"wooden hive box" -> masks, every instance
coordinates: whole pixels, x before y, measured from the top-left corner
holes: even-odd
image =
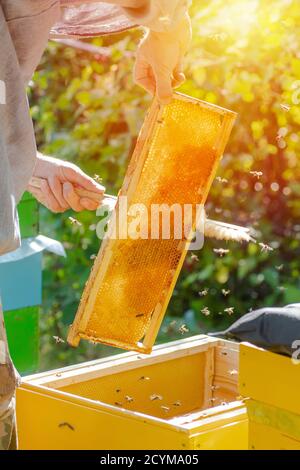
[[[241,395],[251,398],[246,401],[249,423],[249,448],[255,450],[300,450],[300,403],[299,399],[300,381],[300,364],[292,362],[292,358],[269,352],[246,343],[240,345],[240,368],[239,387]]]
[[[234,343],[218,340],[201,335],[155,347],[151,357],[134,353],[126,353],[87,363],[27,377],[17,392],[17,415],[20,449],[111,449],[135,450],[142,449],[247,449],[247,418],[244,403],[237,399],[238,346]]]

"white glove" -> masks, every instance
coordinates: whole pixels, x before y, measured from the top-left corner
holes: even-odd
[[[90,177],[83,172],[80,168],[73,164],[68,162],[38,154],[37,161],[34,171],[33,176],[42,178],[40,190],[30,185],[27,188],[40,202],[53,212],[57,213],[66,211],[70,208],[77,212],[84,210],[96,210],[99,205],[95,200],[84,197],[79,197],[74,190],[74,185],[83,189],[92,191],[104,195],[105,188],[97,183]]]

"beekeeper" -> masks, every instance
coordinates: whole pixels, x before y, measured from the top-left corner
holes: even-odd
[[[41,203],[54,212],[62,212],[71,208],[76,211],[96,209],[95,202],[87,198],[79,198],[74,191],[74,184],[103,195],[105,189],[74,165],[60,160],[44,156],[37,152],[32,122],[30,117],[25,88],[39,62],[49,38],[68,37],[89,37],[123,31],[138,26],[145,27],[145,34],[138,48],[134,73],[136,82],[152,94],[156,94],[162,103],[167,102],[172,97],[172,88],[184,81],[183,66],[183,58],[190,42],[191,32],[188,10],[191,0],[109,0],[102,2],[91,0],[0,0],[0,205],[0,254],[15,250],[20,244],[19,226],[16,206],[25,190],[31,191]],[[17,442],[14,418],[14,392],[19,380],[9,355],[0,303],[0,450],[16,448]],[[32,176],[41,177],[43,181],[41,188],[37,189],[30,186],[29,181]]]

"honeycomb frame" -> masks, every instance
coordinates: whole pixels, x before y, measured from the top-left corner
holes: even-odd
[[[131,304],[139,303],[138,289],[133,280],[138,278],[138,273],[128,270],[128,279],[123,281],[118,271],[126,269],[133,244],[133,240],[121,241],[105,237],[102,243],[81,299],[75,319],[69,331],[68,340],[69,344],[75,347],[79,345],[80,340],[84,339],[146,354],[150,354],[156,338],[188,250],[190,239],[175,243],[178,251],[172,263],[172,270],[168,264],[162,285],[154,286],[155,269],[159,269],[160,260],[154,259],[155,252],[163,253],[166,247],[166,255],[174,253],[174,240],[163,240],[164,246],[155,244],[153,240],[136,240],[136,243],[143,242],[142,249],[137,248],[138,260],[144,257],[150,242],[154,245],[152,250],[154,263],[151,285],[149,273],[146,272],[146,281],[152,289],[151,293],[140,297],[147,299],[147,310],[145,314],[136,315],[140,310],[132,308],[122,309],[122,301],[114,304],[113,294],[118,290],[122,291],[122,283],[126,282],[127,290],[130,299],[130,282],[134,293]],[[142,128],[119,195],[116,211],[119,207],[120,196],[127,196],[129,203],[133,203],[139,193],[143,195],[144,187],[154,174],[149,174],[150,156],[153,142],[165,137],[168,127],[175,132],[181,126],[171,114],[176,112],[177,107],[187,113],[186,119],[193,113],[200,119],[210,116],[217,124],[211,124],[211,138],[206,128],[198,131],[206,142],[206,153],[200,148],[198,156],[201,160],[202,152],[207,161],[200,161],[198,181],[190,181],[196,185],[201,184],[201,190],[197,190],[198,195],[195,200],[195,192],[189,195],[189,200],[185,201],[185,191],[180,192],[181,203],[190,202],[201,204],[205,203],[219,163],[230,135],[235,119],[236,113],[206,102],[195,99],[176,92],[170,105],[162,106],[155,99],[149,110]],[[106,306],[112,298],[112,306],[97,313],[97,307],[106,301]],[[187,137],[193,140],[199,126],[198,121]],[[175,166],[168,154],[164,166],[170,164],[169,171]],[[187,162],[196,147],[191,147],[191,151],[184,155]],[[118,257],[120,250],[129,254],[123,258]],[[157,172],[158,186],[162,185],[163,177],[159,182],[160,172]],[[191,168],[187,166],[185,175],[189,175]],[[154,165],[157,155],[153,156],[151,165]],[[166,199],[169,191],[165,190],[163,194]],[[202,174],[202,168],[206,167],[206,173]],[[149,257],[145,266],[149,268]],[[182,162],[181,153],[177,158]],[[127,303],[124,297],[123,306]],[[118,285],[117,279],[119,275],[120,280]],[[120,258],[120,263],[114,260]],[[111,286],[113,291],[109,293]]]

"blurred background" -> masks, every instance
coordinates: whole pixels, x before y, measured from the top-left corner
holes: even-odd
[[[298,0],[194,0],[191,10],[194,34],[192,46],[186,58],[187,82],[179,89],[184,93],[232,109],[238,113],[238,119],[207,203],[207,212],[210,218],[256,228],[258,241],[270,246],[272,251],[255,244],[243,245],[207,240],[202,251],[188,255],[159,336],[159,342],[222,329],[250,310],[265,306],[279,306],[300,301],[300,94],[300,9]],[[142,122],[152,99],[133,83],[132,74],[135,50],[142,33],[137,29],[123,34],[88,40],[76,47],[60,42],[51,41],[29,88],[31,107],[39,149],[46,154],[74,162],[92,176],[99,175],[108,192],[118,194]],[[83,342],[76,351],[57,338],[66,339],[68,325],[72,322],[86,281],[100,244],[95,232],[97,220],[96,213],[80,213],[53,214],[40,207],[40,232],[63,242],[67,253],[67,259],[46,255],[44,259],[41,352],[41,370],[55,368],[119,352],[110,348]],[[220,247],[230,251],[222,258],[218,252]],[[69,216],[76,217],[81,225],[71,223]]]

